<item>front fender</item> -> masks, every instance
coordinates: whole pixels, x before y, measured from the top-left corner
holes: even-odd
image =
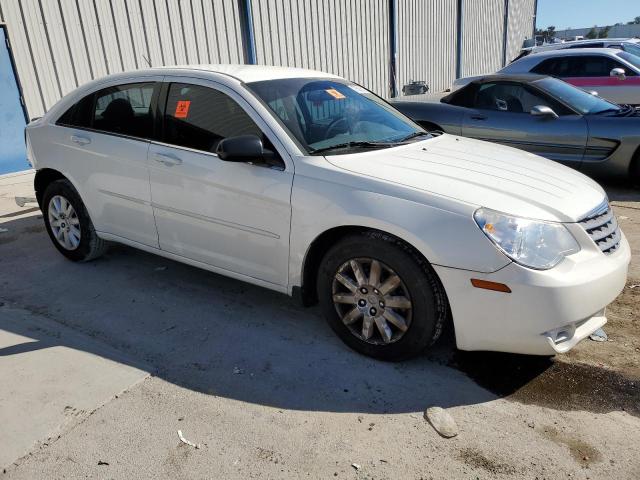
[[[305,257],[314,240],[328,230],[343,226],[355,226],[375,229],[389,233],[412,245],[432,264],[487,273],[496,271],[510,263],[509,259],[497,250],[478,228],[473,219],[474,206],[467,206],[455,212],[427,204],[314,178],[296,176],[292,193],[292,221],[290,251],[289,282],[290,287],[302,285],[302,276]]]

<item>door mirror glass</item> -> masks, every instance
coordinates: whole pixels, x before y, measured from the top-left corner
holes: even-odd
[[[613,77],[620,79],[618,80],[622,80],[626,79],[626,74],[624,69],[622,68],[613,68],[610,72],[610,76]]]
[[[541,116],[554,118],[558,118],[558,116],[554,111],[554,110],[547,106],[541,105],[537,105],[532,108],[530,112],[531,116]]]
[[[247,162],[262,163],[272,158],[275,154],[269,150],[264,149],[262,141],[257,135],[241,135],[225,138],[220,140],[216,148],[215,152],[221,160],[232,162]]]

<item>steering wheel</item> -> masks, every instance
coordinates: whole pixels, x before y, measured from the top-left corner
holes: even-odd
[[[327,128],[325,132],[325,139],[329,139],[335,136],[335,134],[331,136],[332,130],[337,130],[339,125],[343,122],[345,128],[341,131],[345,131],[351,133],[350,125],[345,117],[339,117],[332,121]],[[337,131],[336,134],[341,132]]]

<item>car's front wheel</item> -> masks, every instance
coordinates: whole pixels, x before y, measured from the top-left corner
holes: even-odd
[[[42,203],[43,216],[47,231],[55,247],[66,257],[74,261],[90,261],[102,255],[107,247],[106,242],[98,237],[85,206],[76,190],[67,180],[61,179],[53,182],[47,187],[44,193]]]
[[[384,360],[399,360],[416,355],[435,342],[442,332],[448,309],[445,293],[435,273],[428,263],[411,248],[397,239],[381,232],[370,231],[346,237],[333,246],[324,257],[318,275],[318,294],[322,309],[331,327],[346,344],[360,353]]]

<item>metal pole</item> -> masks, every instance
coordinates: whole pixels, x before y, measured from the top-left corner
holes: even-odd
[[[397,0],[389,0],[389,24],[390,46],[390,86],[389,84],[390,91],[390,95],[392,98],[398,96],[397,73],[398,62],[397,53],[398,18],[397,11]]]
[[[503,40],[503,59],[502,63],[503,67],[506,66],[507,62],[508,37],[509,17],[509,0],[504,0],[504,5],[505,11],[504,15]]]
[[[456,60],[456,78],[461,78],[462,72],[462,53],[463,31],[463,0],[457,0],[457,31]]]
[[[240,19],[243,45],[244,47],[244,55],[246,63],[251,64],[256,64],[257,62],[255,47],[255,42],[252,13],[251,4],[251,0],[238,0],[239,5],[239,9],[241,13]]]

